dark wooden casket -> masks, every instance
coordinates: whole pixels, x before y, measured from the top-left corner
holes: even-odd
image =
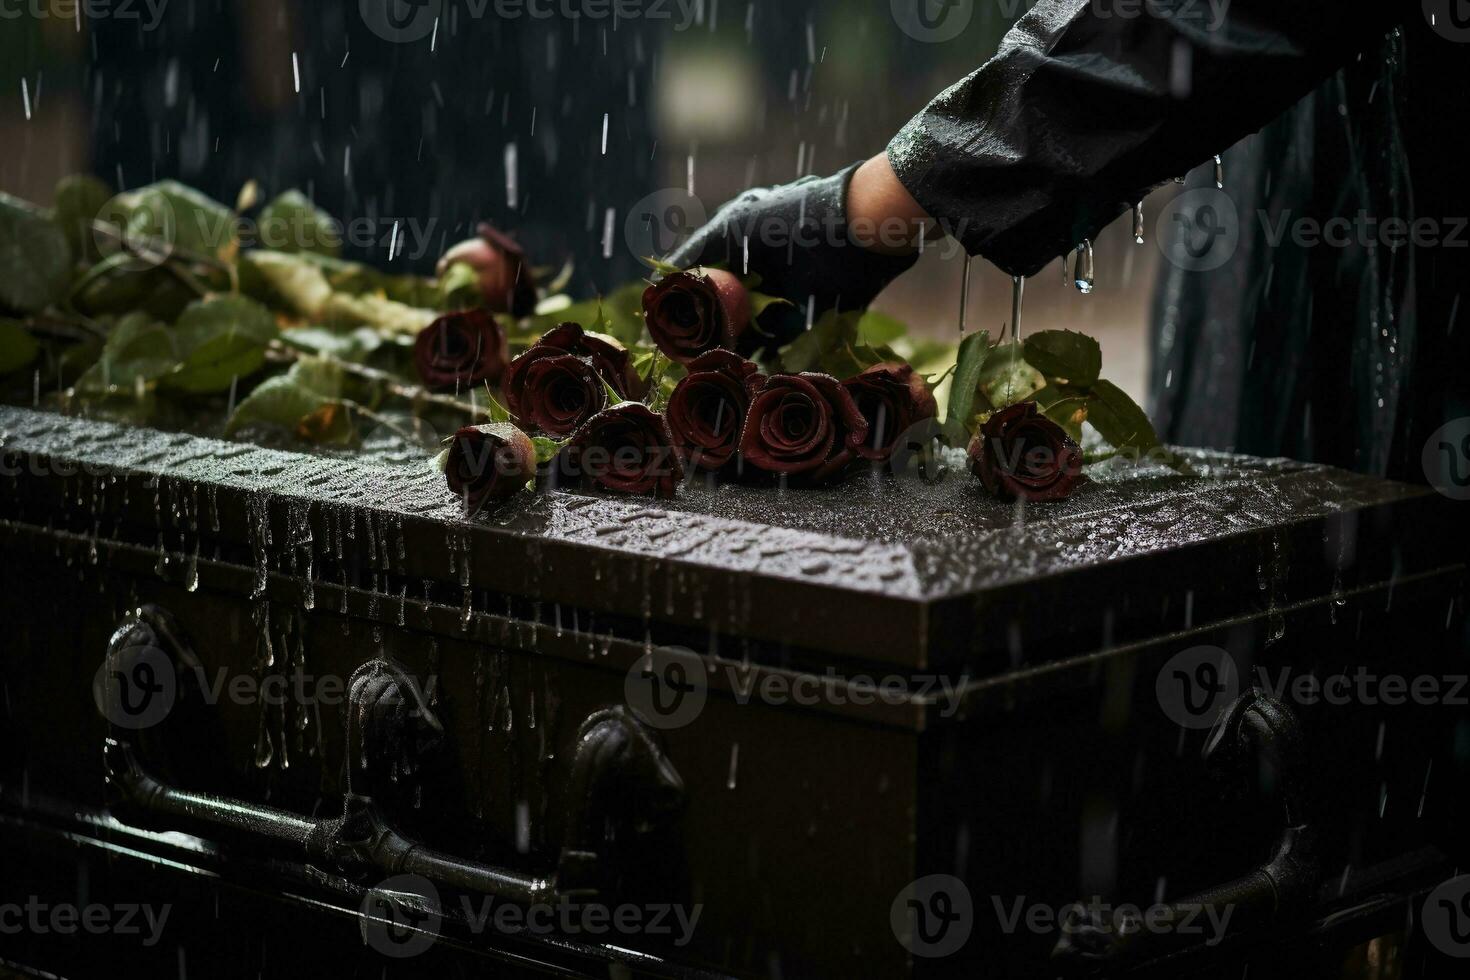
[[[1362,943],[1412,928],[1426,893],[1454,873],[1463,837],[1470,726],[1465,698],[1464,517],[1432,492],[1299,463],[1197,454],[1195,476],[1119,466],[1057,505],[1019,509],[988,500],[968,477],[885,473],[826,491],[689,487],[671,503],[542,492],[472,522],[427,469],[297,454],[3,408],[3,760],[0,765],[0,906],[40,906],[38,926],[0,932],[0,961],[61,976],[461,975],[846,977],[1019,976],[1150,971],[1167,976],[1332,976]],[[101,909],[94,927],[65,928],[46,909]]]

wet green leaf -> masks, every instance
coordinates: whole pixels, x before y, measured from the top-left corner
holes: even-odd
[[[263,306],[245,297],[229,295],[196,302],[184,311],[175,327],[175,345],[181,362],[177,370],[165,379],[168,386],[192,393],[204,393],[228,390],[237,378],[248,377],[264,365],[267,345],[279,335],[273,316]]]
[[[982,331],[966,338],[960,345],[957,364],[951,384],[945,426],[952,445],[964,445],[968,437],[966,427],[975,411],[975,398],[982,376],[992,352],[988,332]]]
[[[1102,358],[1100,346],[1096,340],[1084,334],[1068,330],[1045,330],[1028,335],[1024,340],[1024,355],[1028,363],[1051,382],[1087,388],[1096,382],[1100,376]]]
[[[31,206],[0,192],[0,307],[22,313],[39,312],[64,298],[71,279],[72,253],[61,226]]]
[[[74,262],[96,262],[100,257],[92,226],[114,194],[107,184],[90,175],[72,175],[60,179],[54,193],[54,208],[56,220],[67,239]]]
[[[280,337],[283,342],[292,347],[310,354],[325,355],[350,363],[362,363],[384,343],[382,336],[371,327],[336,328],[317,326],[309,326],[282,331]]]
[[[995,346],[991,352],[981,373],[979,384],[980,393],[989,404],[983,408],[996,410],[1030,399],[1047,384],[1045,378],[1025,361],[1020,343],[1009,342]]]
[[[1159,439],[1146,414],[1128,395],[1111,382],[1099,381],[1091,389],[1087,419],[1098,432],[1114,449],[1125,452],[1143,454],[1160,446]]]
[[[40,347],[36,341],[20,322],[8,319],[0,319],[0,374],[8,374],[29,366],[34,360]]]
[[[286,428],[296,432],[305,424],[307,419],[324,407],[340,400],[342,381],[341,369],[328,360],[311,358],[298,361],[286,374],[269,378],[256,387],[237,407],[226,426],[226,436],[232,435],[245,425],[262,423]],[[319,426],[323,422],[332,420],[319,418],[316,424],[320,432],[335,434],[336,430]]]
[[[269,203],[258,217],[259,242],[264,248],[290,254],[306,252],[335,257],[340,255],[342,241],[340,228],[332,217],[319,209],[300,191],[293,189],[285,192]]]

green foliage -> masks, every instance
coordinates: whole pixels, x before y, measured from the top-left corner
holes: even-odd
[[[13,320],[0,318],[0,374],[9,374],[29,366],[35,359],[39,351],[39,346],[35,339],[26,331],[21,323]]]
[[[1066,330],[1046,330],[1026,336],[1023,344],[1025,360],[1051,383],[1065,385],[1071,385],[1086,388],[1097,382],[1100,376],[1102,357],[1100,346],[1096,340],[1078,332]]]
[[[317,442],[342,443],[352,441],[350,413],[342,400],[343,378],[340,366],[326,359],[307,358],[297,362],[286,374],[267,379],[237,406],[226,425],[226,436],[232,436],[248,424],[264,424],[284,428]]]
[[[349,363],[364,363],[372,354],[383,346],[384,340],[379,332],[369,326],[347,327],[306,326],[283,331],[279,338],[287,345],[308,354],[327,356]]]
[[[882,342],[874,343],[873,338],[891,334],[891,318],[876,313],[857,311],[842,313],[830,310],[811,327],[780,351],[781,370],[794,373],[815,371],[829,374],[841,380],[855,376],[874,364],[903,360]]]
[[[163,256],[181,252],[185,256],[225,259],[233,256],[238,250],[236,216],[232,209],[183,184],[169,180],[117,195],[102,209],[102,220],[122,229],[131,243],[141,243],[148,254]]]
[[[72,252],[62,227],[31,206],[0,192],[0,307],[19,313],[39,312],[63,299],[71,278]]]
[[[262,243],[275,250],[287,253],[307,252],[333,257],[339,256],[341,249],[341,235],[336,223],[330,216],[320,210],[300,191],[293,189],[282,193],[263,209],[258,219]]]
[[[983,331],[968,337],[961,343],[947,410],[945,427],[951,442],[958,445],[964,444],[967,438],[965,428],[974,412],[975,397],[979,389],[981,377],[991,353],[988,332]]]
[[[100,257],[93,225],[113,195],[112,189],[105,183],[88,175],[71,175],[59,181],[54,193],[54,211],[56,220],[67,239],[74,262],[96,262]]]
[[[274,318],[267,309],[250,299],[239,296],[220,296],[195,303],[185,310],[174,328],[174,343],[179,366],[166,380],[167,385],[191,393],[203,393],[228,390],[236,379],[252,375],[264,365],[267,347],[278,335]]]
[[[979,392],[985,401],[981,407],[986,411],[991,411],[1029,400],[1046,385],[1045,377],[1025,361],[1021,345],[1011,341],[996,345],[988,357],[979,379]]]

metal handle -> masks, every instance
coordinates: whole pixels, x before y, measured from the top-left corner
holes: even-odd
[[[394,766],[436,744],[444,729],[414,679],[394,664],[379,659],[358,669],[349,685],[346,742],[348,789],[341,818],[315,819],[237,799],[174,788],[148,772],[133,744],[116,727],[104,742],[106,780],[118,809],[156,823],[178,821],[287,848],[298,860],[344,872],[379,871],[389,875],[415,874],[443,887],[487,894],[522,904],[553,904],[563,897],[595,896],[601,864],[594,834],[601,830],[603,806],[616,786],[618,794],[642,794],[672,808],[682,803],[683,782],[647,731],[622,707],[596,712],[580,726],[571,766],[569,787],[573,810],[556,870],[539,876],[472,862],[426,848],[398,832],[376,800],[384,759]],[[158,606],[136,609],[116,631],[108,649],[109,665],[119,666],[122,651],[142,646],[166,651],[177,663],[198,663],[170,614]]]
[[[1192,941],[1179,926],[1197,919],[1200,908],[1231,908],[1230,931],[1235,933],[1264,927],[1311,902],[1320,879],[1316,831],[1309,816],[1307,759],[1299,721],[1284,704],[1256,690],[1239,697],[1219,718],[1208,737],[1203,754],[1208,764],[1242,764],[1254,759],[1258,752],[1268,755],[1280,771],[1283,790],[1283,827],[1270,860],[1243,877],[1151,911],[1149,927],[1120,928],[1083,902],[1070,907],[1061,924],[1061,935],[1051,955],[1061,965],[1080,970],[1166,952]]]

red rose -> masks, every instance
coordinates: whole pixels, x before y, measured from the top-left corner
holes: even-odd
[[[869,424],[868,439],[857,451],[860,455],[873,461],[884,461],[891,457],[901,436],[917,423],[937,416],[937,403],[925,380],[906,363],[881,363],[844,382],[844,386]]]
[[[551,435],[564,436],[573,432],[606,406],[607,394],[602,381],[595,371],[589,359],[566,354],[538,359],[527,368],[519,400],[520,411],[515,414],[522,423],[531,425]]]
[[[437,319],[417,334],[414,357],[418,374],[426,386],[437,389],[467,389],[485,382],[499,384],[509,359],[507,340],[494,316],[482,308],[448,314]]]
[[[671,273],[644,292],[643,299],[646,326],[656,346],[672,360],[686,365],[701,354],[722,347],[735,351],[750,321],[750,303],[745,288],[733,274],[718,269]]]
[[[972,470],[992,494],[1002,500],[1053,501],[1067,498],[1076,484],[1086,480],[1082,473],[1082,451],[1059,425],[1041,413],[1034,402],[1022,402],[996,412],[985,422],[970,444],[968,452]]]
[[[450,490],[463,500],[467,517],[473,515],[488,503],[506,500],[525,487],[536,471],[535,447],[525,433],[508,423],[464,427],[457,432],[443,459],[444,470]]]
[[[579,430],[557,457],[556,471],[560,477],[585,484],[595,484],[617,492],[672,497],[683,476],[683,468],[673,448],[672,439],[664,418],[640,402],[623,402],[598,413]]]
[[[503,391],[509,410],[519,418],[527,418],[528,407],[524,404],[527,389],[526,380],[531,366],[541,360],[570,354],[588,360],[597,376],[625,398],[637,398],[642,396],[642,383],[633,367],[626,349],[614,339],[598,334],[586,332],[576,323],[563,323],[545,334],[529,349],[514,359],[505,373]]]
[[[528,316],[534,312],[537,300],[534,275],[522,249],[517,242],[488,223],[481,223],[477,229],[478,237],[456,244],[442,256],[437,266],[437,274],[442,277],[453,264],[467,264],[479,274],[479,288],[486,308],[498,313],[508,313],[517,317]]]
[[[750,399],[766,382],[757,365],[727,350],[718,349],[702,355],[690,362],[688,375],[677,384],[666,408],[667,421],[682,461],[689,466],[713,472],[724,468],[736,454]]]
[[[739,445],[745,461],[766,472],[806,476],[818,482],[837,473],[855,458],[868,433],[868,423],[845,388],[835,379],[825,374],[808,373],[772,376],[751,402]]]

